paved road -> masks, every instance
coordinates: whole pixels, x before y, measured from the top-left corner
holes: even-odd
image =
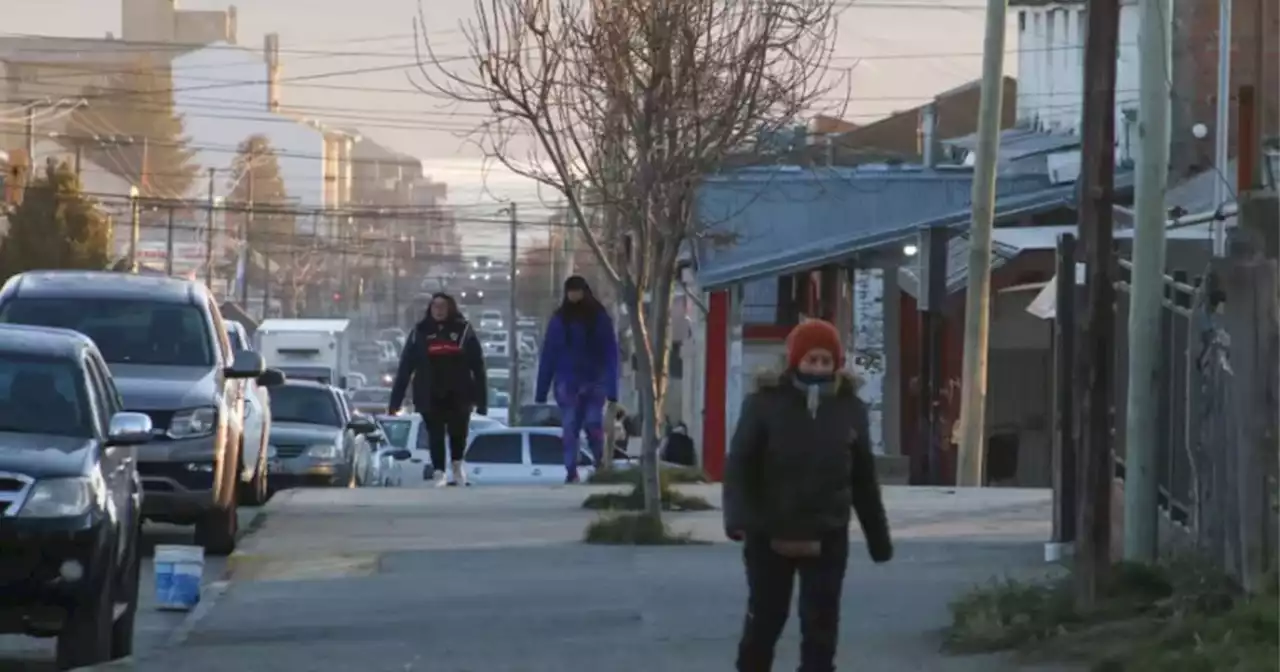
[[[154,576],[151,556],[155,546],[162,544],[192,544],[192,528],[163,525],[148,525],[144,530],[145,559],[143,564],[140,597],[140,607],[135,628],[135,652],[140,655],[163,644],[180,625],[187,614],[179,612],[162,612],[155,608]],[[53,670],[54,640],[29,638],[15,635],[0,636],[0,672],[43,672]],[[225,576],[226,558],[207,557],[204,576],[207,584]],[[240,528],[249,529],[261,511],[256,508],[241,508],[240,513]]]
[[[590,515],[577,507],[588,488],[477,488],[295,491],[271,502],[261,528],[232,560],[230,587],[176,648],[162,649],[133,667],[146,672],[297,671],[561,672],[575,668],[628,672],[728,670],[745,599],[738,548],[727,543],[668,548],[589,547],[577,542]],[[898,542],[898,556],[889,566],[873,566],[858,547],[853,554],[845,593],[841,669],[883,672],[996,672],[1013,668],[994,658],[949,659],[936,653],[949,599],[964,588],[1003,572],[1043,571],[1041,546],[1048,532],[1048,493],[1035,491],[960,492],[890,487],[887,498]],[[710,541],[720,537],[718,512],[672,516],[673,525]],[[779,669],[792,666],[797,654],[794,622],[781,645]],[[714,498],[714,487],[695,488]]]

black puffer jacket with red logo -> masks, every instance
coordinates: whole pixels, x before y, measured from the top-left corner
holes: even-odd
[[[482,346],[474,330],[455,308],[448,319],[436,322],[429,314],[417,324],[406,340],[392,389],[389,407],[396,410],[402,406],[411,381],[415,405],[422,409],[434,405],[471,406],[481,413],[487,412],[487,377]]]

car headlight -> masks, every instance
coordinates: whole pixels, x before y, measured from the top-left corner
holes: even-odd
[[[317,444],[309,447],[306,452],[309,457],[321,459],[336,459],[340,457],[341,452],[335,444]]]
[[[77,477],[40,480],[34,484],[19,514],[22,517],[39,518],[66,517],[82,515],[96,505],[101,507],[105,502],[105,485],[100,475],[89,477]]]
[[[212,434],[217,428],[217,410],[213,407],[205,407],[177,412],[173,417],[168,432],[169,437],[175,439],[193,438]]]

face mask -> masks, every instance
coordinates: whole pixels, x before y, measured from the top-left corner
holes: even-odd
[[[835,374],[807,374],[796,371],[793,377],[796,384],[805,392],[807,409],[812,417],[816,418],[817,412],[820,405],[823,389],[834,381]]]

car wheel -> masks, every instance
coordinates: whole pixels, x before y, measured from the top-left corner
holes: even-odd
[[[206,553],[215,556],[226,556],[234,552],[236,546],[238,529],[238,515],[235,507],[218,505],[205,514],[204,518],[196,524],[195,537],[198,544],[204,547]]]
[[[254,471],[254,475],[249,483],[239,482],[239,501],[242,506],[263,506],[269,498],[269,475],[266,460],[265,445],[259,452],[257,463]],[[243,443],[241,452],[243,456]]]
[[[98,664],[109,660],[112,652],[114,600],[114,589],[116,584],[115,553],[108,553],[106,567],[98,575],[98,584],[79,603],[72,606],[57,638],[56,649],[56,667],[60,670],[69,670]]]
[[[126,657],[133,654],[134,626],[137,614],[141,564],[139,545],[141,541],[140,524],[134,527],[129,543],[130,547],[125,566],[120,574],[119,590],[114,597],[115,601],[124,603],[124,611],[114,622],[111,633],[111,659],[117,659]]]
[[[238,531],[238,518],[236,504],[239,479],[237,472],[231,469],[220,469],[219,480],[215,485],[214,499],[212,507],[196,524],[195,533],[196,542],[205,548],[207,554],[217,556],[229,555],[235,550]],[[240,462],[240,455],[233,453],[225,463],[234,465]]]

